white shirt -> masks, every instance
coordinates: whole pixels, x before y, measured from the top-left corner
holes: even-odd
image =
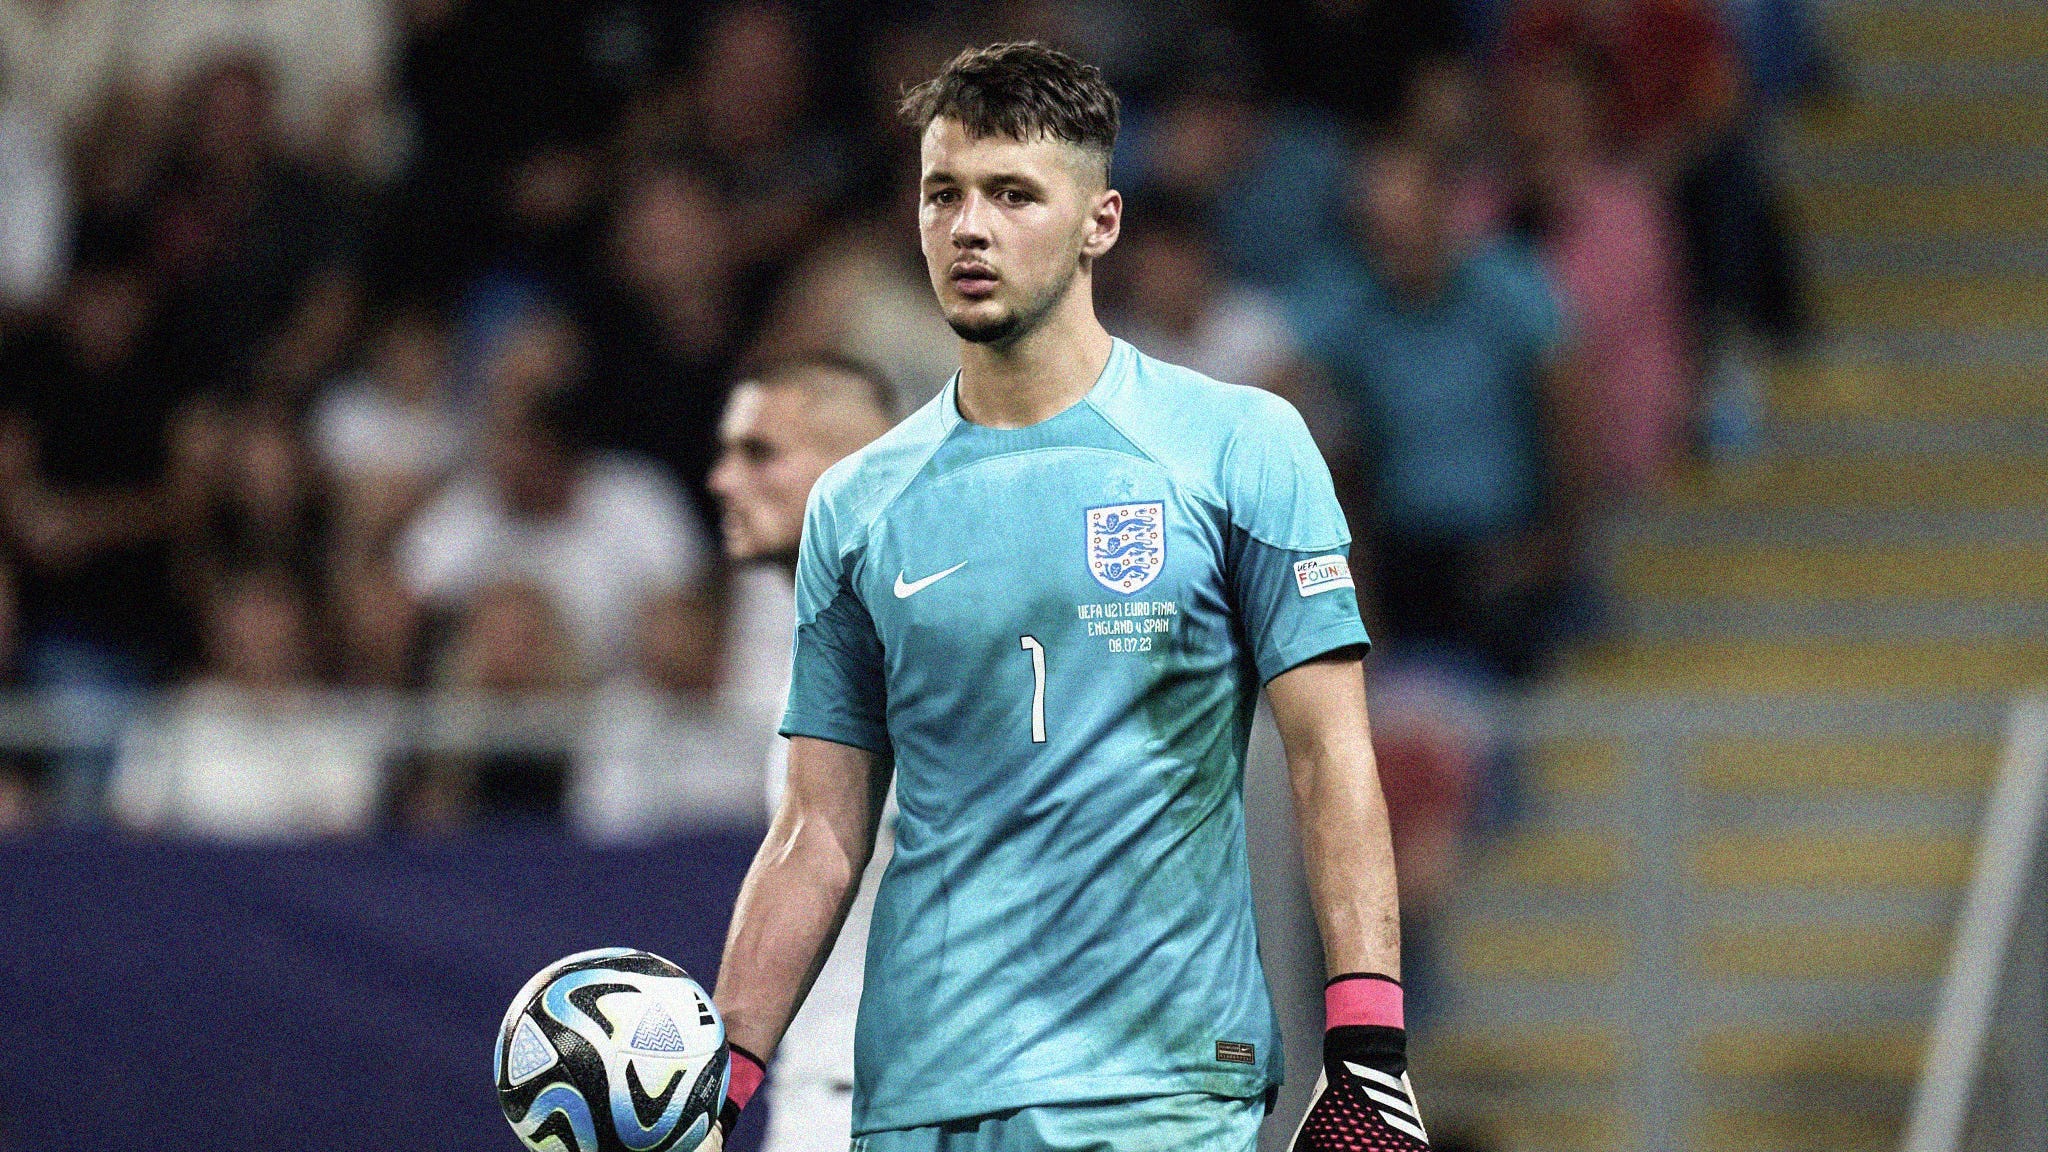
[[[357,377],[330,390],[317,407],[312,418],[312,436],[322,461],[330,470],[344,476],[383,476],[432,477],[444,474],[458,461],[464,439],[460,423],[446,409],[401,403],[380,390],[371,379]]]
[[[641,601],[654,593],[684,589],[699,572],[705,556],[705,543],[680,490],[657,464],[626,456],[600,454],[583,464],[569,506],[559,515],[543,518],[515,517],[487,478],[473,473],[458,478],[425,506],[403,534],[397,550],[400,575],[410,592],[433,604],[452,605],[491,585],[510,582],[532,582],[554,600],[587,667],[602,671],[619,669],[626,663]]]
[[[38,113],[67,133],[81,129],[98,110],[134,49],[133,30],[141,5],[129,0],[69,0],[53,5],[43,0],[0,0],[0,72],[4,72],[7,95],[30,103]]]
[[[116,816],[128,826],[191,832],[231,840],[259,840],[360,830],[370,821],[381,792],[385,757],[391,744],[393,726],[389,711],[357,700],[335,701],[308,694],[262,702],[230,686],[202,685],[185,692],[164,714],[139,720],[124,734],[118,749],[111,799]]]
[[[588,723],[577,739],[567,799],[570,822],[583,837],[597,842],[626,842],[652,839],[681,829],[760,826],[759,766],[772,732],[773,717],[735,707],[718,696],[694,701],[666,691],[637,672],[627,672],[606,681],[595,694]]]
[[[1264,388],[1296,357],[1296,341],[1281,306],[1267,294],[1251,288],[1233,286],[1224,290],[1190,335],[1183,339],[1139,324],[1126,334],[1128,341],[1147,354],[1189,368],[1220,381]]]
[[[19,98],[0,99],[0,305],[27,309],[48,301],[63,274],[70,239],[70,188],[62,143],[55,123],[40,110]]]
[[[660,688],[635,670],[610,679],[597,692],[588,725],[578,738],[568,798],[570,820],[583,836],[603,842],[646,839],[689,827],[760,826],[763,764],[769,757],[786,690],[794,617],[793,595],[785,576],[764,566],[745,569],[734,575],[725,649],[717,690],[707,699],[690,702]]]
[[[133,43],[147,47],[134,58],[144,84],[159,90],[175,90],[199,67],[226,52],[253,52],[268,61],[277,72],[280,119],[290,131],[301,136],[325,130],[338,102],[353,95],[381,93],[388,89],[397,36],[391,13],[397,6],[382,0],[153,0],[134,5]]]

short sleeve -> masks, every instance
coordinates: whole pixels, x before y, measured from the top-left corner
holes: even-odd
[[[796,624],[789,697],[779,732],[786,737],[809,736],[884,754],[889,750],[882,646],[873,621],[854,588],[847,552],[842,548],[837,525],[822,484],[813,492],[802,535],[796,578]]]
[[[1349,534],[1327,467],[1297,411],[1283,401],[1269,396],[1237,432],[1224,459],[1224,493],[1230,509],[1230,575],[1232,592],[1260,678],[1263,682],[1308,660],[1344,648],[1369,646],[1349,565]]]

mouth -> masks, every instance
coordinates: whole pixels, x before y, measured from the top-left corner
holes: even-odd
[[[962,295],[971,299],[983,299],[994,293],[999,278],[992,268],[981,264],[954,265],[949,274],[954,288]]]

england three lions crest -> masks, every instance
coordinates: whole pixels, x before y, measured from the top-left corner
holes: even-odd
[[[1097,581],[1110,590],[1128,596],[1149,585],[1163,569],[1166,545],[1163,502],[1146,502],[1100,507],[1086,510],[1088,566]]]

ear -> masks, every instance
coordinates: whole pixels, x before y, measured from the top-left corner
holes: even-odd
[[[1121,193],[1114,189],[1107,189],[1095,197],[1089,212],[1082,245],[1082,255],[1091,260],[1101,257],[1113,247],[1119,237],[1123,204]]]

